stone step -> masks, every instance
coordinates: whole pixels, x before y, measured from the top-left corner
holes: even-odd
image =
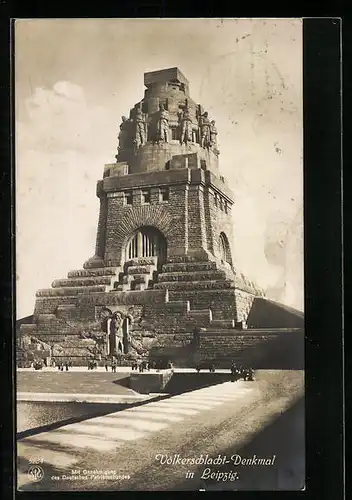
[[[206,280],[208,281],[185,282],[180,281],[172,282],[159,282],[154,284],[152,288],[159,290],[164,290],[168,289],[169,291],[176,290],[211,290],[230,289],[234,289],[235,287],[233,282],[229,280]]]
[[[67,287],[77,287],[90,286],[103,285],[110,286],[113,276],[97,276],[95,277],[72,278],[66,279],[58,279],[53,281],[51,286],[54,288]]]
[[[39,314],[36,321],[38,325],[50,323],[56,323],[57,321],[57,316],[54,314]]]
[[[66,296],[74,296],[80,294],[87,294],[97,292],[105,292],[105,286],[100,285],[98,286],[74,287],[67,287],[48,289],[42,289],[37,291],[36,294],[37,297],[45,297]]]
[[[184,262],[172,263],[164,264],[162,268],[162,273],[174,272],[178,272],[201,271],[208,271],[217,270],[216,263],[211,261],[207,262]]]
[[[212,318],[212,314],[211,310],[207,309],[203,310],[199,310],[191,309],[187,314],[186,319],[187,317],[187,320],[192,322],[193,320],[199,327],[199,322],[201,322],[203,327],[203,325],[207,325],[211,322]]]
[[[34,335],[37,331],[37,325],[35,324],[23,324],[20,326],[20,330],[21,334],[28,335]]]
[[[60,319],[73,319],[77,314],[77,308],[75,304],[66,304],[64,305],[58,305],[57,310],[56,317]]]
[[[135,275],[133,274],[139,275],[141,274],[148,275],[152,274],[155,269],[155,266],[146,265],[144,266],[129,266],[127,269],[127,274],[130,275]]]
[[[157,257],[153,256],[151,257],[144,257],[128,260],[125,264],[126,267],[135,266],[156,266],[157,264]]]
[[[235,320],[233,319],[213,319],[210,326],[215,327],[234,328],[235,328]]]
[[[199,262],[199,258],[195,256],[181,255],[183,256],[176,256],[168,257],[167,262],[167,264],[178,263],[197,262]]]
[[[102,268],[97,268],[85,269],[75,270],[68,272],[68,278],[79,278],[87,277],[110,276],[117,276],[118,272],[119,272],[119,268],[113,267],[106,267]]]
[[[148,284],[144,282],[136,282],[131,284],[131,289],[137,291],[142,291],[148,288]]]
[[[186,313],[190,311],[190,305],[188,301],[167,301],[169,302],[165,302],[164,306],[166,310],[170,310],[174,312],[179,312]]]
[[[238,335],[243,337],[252,336],[272,334],[279,335],[283,334],[300,333],[304,333],[304,330],[300,328],[248,328],[245,330],[238,330]],[[220,333],[224,334],[224,335],[228,334],[233,335],[233,331],[230,331],[230,329],[222,328],[215,328],[209,327],[206,332],[210,335],[216,335]]]
[[[226,280],[226,273],[223,271],[213,270],[208,271],[188,271],[161,273],[158,276],[158,282],[173,282],[184,281],[188,282],[190,281],[194,282],[212,280]]]
[[[137,284],[141,284],[148,285],[149,281],[150,281],[150,277],[145,275],[134,275],[134,278],[132,282],[131,281],[131,285],[132,283],[136,285]]]

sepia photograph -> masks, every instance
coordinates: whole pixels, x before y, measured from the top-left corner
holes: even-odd
[[[14,29],[14,74],[16,229],[16,459],[18,491],[261,491],[296,491],[305,489],[305,408],[303,198],[303,94],[302,19],[205,18],[77,19],[16,19]]]

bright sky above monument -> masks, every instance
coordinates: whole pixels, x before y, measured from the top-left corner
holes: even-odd
[[[235,194],[234,224],[236,268],[266,290],[269,298],[303,309],[303,241],[302,90],[302,25],[300,20],[239,20],[129,19],[41,20],[17,20],[15,29],[16,135],[17,318],[32,314],[37,288],[49,288],[54,279],[65,278],[69,270],[81,268],[85,260],[94,253],[99,200],[95,197],[95,182],[101,178],[104,164],[114,162],[120,119],[144,96],[143,72],[178,66],[190,83],[190,95],[216,120],[220,152],[220,166]]]

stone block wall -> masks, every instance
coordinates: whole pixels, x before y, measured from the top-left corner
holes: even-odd
[[[252,307],[255,297],[256,296],[248,292],[237,289],[235,290],[236,310],[236,321],[243,321],[247,322],[248,317]]]
[[[233,202],[225,193],[227,184],[223,182],[224,193],[214,189],[210,181],[216,177],[206,178],[204,171],[185,168],[178,171],[168,171],[108,178],[104,179],[104,189],[108,195],[106,205],[101,200],[101,213],[97,241],[97,251],[105,250],[104,260],[106,265],[120,266],[125,258],[124,251],[128,240],[140,226],[151,226],[157,228],[163,234],[167,241],[168,251],[168,257],[179,255],[195,255],[200,260],[216,259],[220,257],[219,243],[220,233],[225,233],[228,244],[228,263],[232,266],[232,228],[231,209]],[[165,185],[169,187],[169,202],[160,200],[159,185]],[[142,203],[142,192],[145,188],[150,189],[150,203]],[[132,204],[125,205],[125,193],[132,192]],[[106,224],[105,231],[100,227],[104,220]],[[103,234],[105,238],[104,245],[100,242]]]

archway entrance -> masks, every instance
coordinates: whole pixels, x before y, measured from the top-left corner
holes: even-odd
[[[160,231],[154,227],[146,226],[137,230],[127,244],[126,255],[126,260],[128,260],[146,257],[158,257],[158,265],[162,264],[165,261],[167,253],[167,244],[166,240]]]

